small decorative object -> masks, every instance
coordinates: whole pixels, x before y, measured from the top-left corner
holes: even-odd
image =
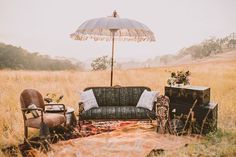
[[[185,71],[187,72],[183,71],[178,71],[176,72],[171,72],[171,77],[167,80],[167,84],[170,86],[173,86],[177,84],[179,86],[184,85],[188,85],[190,84],[189,79],[190,73],[191,75],[190,71]]]
[[[53,93],[47,93],[45,99],[44,97],[44,101],[46,101],[48,103],[58,103],[62,100],[64,96],[62,95],[61,94],[58,98],[57,94]]]
[[[170,101],[168,97],[166,96],[161,95],[157,97],[156,104],[156,108],[157,124],[157,128],[156,132],[162,134],[167,133],[169,129],[168,125],[169,115],[169,105]]]

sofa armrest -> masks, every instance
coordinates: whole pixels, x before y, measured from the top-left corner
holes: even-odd
[[[157,100],[156,99],[153,103],[153,111],[156,111]]]
[[[84,103],[83,102],[79,102],[78,104],[79,108],[78,110],[79,114],[80,115],[84,110]]]

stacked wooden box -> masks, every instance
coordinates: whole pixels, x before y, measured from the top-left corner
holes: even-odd
[[[171,86],[173,87],[167,86],[165,88],[165,95],[169,97],[170,99],[170,116],[172,119],[176,116],[184,115],[188,115],[192,107],[194,115],[194,117],[196,121],[196,127],[197,127],[194,131],[194,133],[202,134],[206,134],[217,130],[217,120],[218,104],[213,102],[210,102],[210,88],[208,87],[194,86],[187,85],[189,86]],[[196,101],[196,105],[193,105],[195,101]]]

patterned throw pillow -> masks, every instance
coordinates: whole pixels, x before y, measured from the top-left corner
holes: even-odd
[[[39,116],[39,114],[37,110],[31,110],[30,112],[34,118],[40,117]],[[38,107],[34,104],[32,104],[28,106],[28,109],[36,109]]]
[[[84,105],[83,108],[84,106],[84,111],[86,111],[92,108],[96,108],[100,107],[98,105],[92,89],[85,91],[81,93],[80,98]]]
[[[136,107],[140,107],[145,108],[151,110],[153,109],[153,106],[154,102],[159,94],[159,92],[155,91],[150,91],[144,90],[140,98]]]

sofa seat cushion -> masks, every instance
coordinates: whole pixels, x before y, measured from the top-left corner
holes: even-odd
[[[81,120],[99,120],[110,119],[108,120],[117,119],[121,120],[136,119],[155,119],[155,112],[144,108],[141,108],[133,106],[102,106],[98,108],[93,108],[87,111],[82,112],[80,116]]]
[[[64,123],[65,122],[65,118],[64,115],[60,114],[50,113],[46,113],[43,115],[44,121],[44,122],[49,128],[57,126]],[[26,123],[26,126],[34,128],[40,128],[41,120],[41,116],[36,118],[31,118],[27,119],[25,123]]]

